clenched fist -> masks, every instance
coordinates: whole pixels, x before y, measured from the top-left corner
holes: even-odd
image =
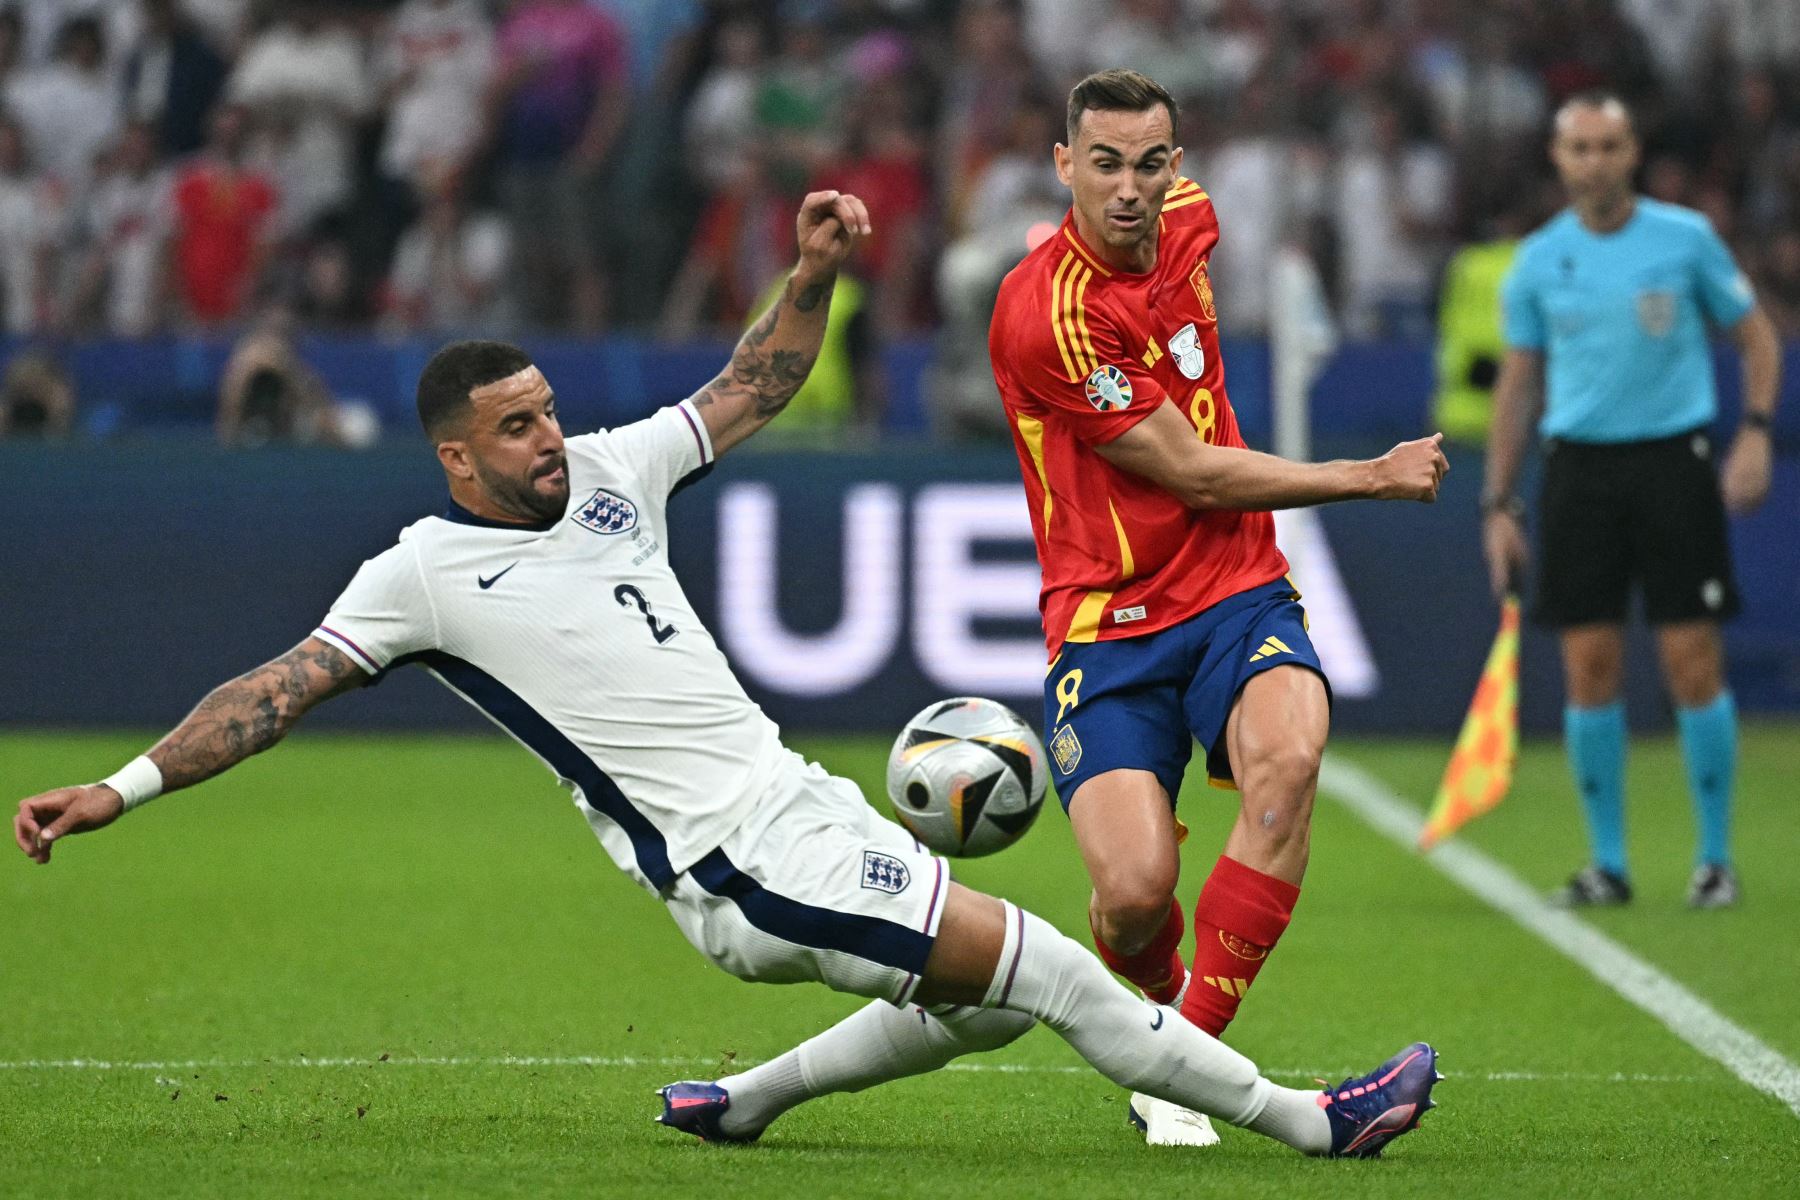
[[[809,275],[831,277],[843,265],[862,238],[873,232],[868,212],[862,201],[854,195],[832,191],[808,193],[803,202],[796,223],[802,271]]]
[[[1437,433],[1427,438],[1401,443],[1375,461],[1375,484],[1372,495],[1376,499],[1410,500],[1428,503],[1435,502],[1442,479],[1449,469],[1449,464],[1441,448],[1443,434]]]

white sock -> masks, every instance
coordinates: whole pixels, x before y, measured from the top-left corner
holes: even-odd
[[[859,1091],[887,1081],[936,1070],[962,1054],[996,1049],[1018,1038],[1036,1022],[1025,1012],[952,1006],[928,1012],[915,1006],[901,1010],[884,1001],[875,1001],[790,1051],[747,1072],[716,1081],[730,1094],[731,1103],[721,1122],[725,1132],[742,1137],[759,1132],[783,1113],[803,1101],[832,1093]]]
[[[1261,1077],[1252,1061],[1190,1024],[1174,1009],[1150,1005],[1116,981],[1095,956],[1043,920],[1006,903],[1006,939],[996,976],[984,1003],[1031,1014],[1063,1037],[1090,1065],[1117,1084],[1270,1136],[1306,1153],[1322,1153],[1330,1149],[1330,1125],[1313,1092],[1283,1088]]]
[[[1309,1154],[1324,1154],[1330,1149],[1331,1139],[1329,1122],[1318,1102],[1321,1094],[1317,1089],[1295,1089],[1272,1085],[1272,1090],[1266,1105],[1245,1127]]]

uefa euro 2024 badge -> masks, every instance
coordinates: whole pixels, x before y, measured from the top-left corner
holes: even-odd
[[[1087,399],[1098,410],[1103,412],[1127,409],[1132,401],[1132,387],[1125,373],[1118,367],[1108,364],[1097,368],[1087,379],[1085,388]]]

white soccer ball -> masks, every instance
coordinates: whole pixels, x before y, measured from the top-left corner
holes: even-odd
[[[1046,756],[1038,736],[1016,713],[990,699],[959,697],[937,702],[918,713],[902,730],[889,756],[886,790],[898,821],[932,852],[956,857],[976,857],[993,853],[1014,843],[1029,829],[1041,809],[1047,786]]]

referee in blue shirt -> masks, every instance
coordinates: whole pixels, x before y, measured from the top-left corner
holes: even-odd
[[[1703,214],[1636,195],[1631,185],[1640,150],[1629,113],[1617,96],[1591,92],[1572,99],[1557,113],[1550,150],[1571,205],[1523,242],[1503,291],[1507,352],[1498,381],[1482,504],[1484,553],[1496,594],[1520,577],[1527,558],[1522,505],[1514,491],[1541,387],[1545,402],[1538,428],[1545,445],[1535,617],[1560,631],[1566,684],[1565,741],[1589,830],[1593,858],[1554,898],[1571,906],[1627,903],[1632,898],[1624,844],[1623,799],[1626,729],[1621,690],[1625,623],[1631,591],[1640,590],[1670,691],[1699,828],[1697,862],[1687,902],[1702,909],[1732,905],[1739,895],[1728,846],[1737,746],[1736,711],[1724,681],[1720,623],[1739,609],[1726,532],[1726,511],[1749,512],[1768,494],[1780,350],[1777,335],[1731,255]],[[1709,339],[1712,328],[1727,331],[1743,358],[1744,418],[1721,468],[1716,468],[1710,433],[1717,409]]]

